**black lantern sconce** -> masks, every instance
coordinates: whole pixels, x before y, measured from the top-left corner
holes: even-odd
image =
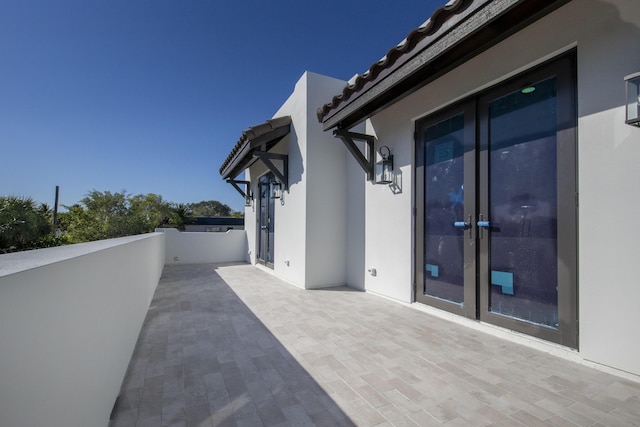
[[[626,91],[626,95],[627,97],[625,111],[626,114],[625,119],[625,123],[631,125],[640,126],[640,71],[631,75],[625,77]]]
[[[376,163],[376,170],[375,168],[376,176],[375,184],[391,184],[393,181],[393,171],[394,167],[393,162],[393,156],[390,151],[389,147],[385,146],[381,146],[379,150],[382,160]],[[385,150],[386,154],[382,151]]]
[[[253,204],[253,195],[250,190],[249,190],[245,196],[245,207],[251,207]]]
[[[280,199],[282,195],[282,185],[281,183],[276,181],[271,183],[271,198],[276,199]]]

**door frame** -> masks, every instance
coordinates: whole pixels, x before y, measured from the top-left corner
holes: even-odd
[[[573,51],[521,74],[487,91],[478,97],[478,122],[480,151],[479,160],[480,176],[479,188],[488,189],[489,164],[488,155],[488,110],[489,102],[520,89],[526,85],[554,76],[556,80],[557,117],[556,152],[557,223],[558,295],[558,329],[544,327],[518,319],[514,319],[493,313],[489,309],[489,250],[487,239],[478,245],[480,253],[479,260],[480,320],[573,348],[578,348],[578,310],[577,263],[578,237],[578,215],[577,196],[578,192],[577,151],[576,66],[576,57]],[[488,192],[484,192],[479,201],[479,213],[487,214],[489,210]]]
[[[578,156],[577,131],[577,61],[575,49],[568,52],[433,113],[415,122],[414,145],[415,151],[414,181],[415,185],[414,258],[414,297],[415,301],[470,318],[489,323],[573,348],[578,348],[578,180],[577,162]],[[489,253],[487,239],[483,241],[478,239],[476,222],[479,214],[488,212],[488,198],[480,192],[488,190],[488,174],[481,171],[488,171],[488,104],[490,100],[551,76],[557,77],[558,122],[557,139],[557,230],[558,284],[558,329],[549,328],[513,318],[509,318],[489,311]],[[468,133],[473,135],[475,148],[465,152],[464,196],[465,216],[472,211],[473,227],[464,234],[471,233],[476,248],[465,247],[464,255],[466,268],[464,272],[465,288],[463,306],[424,295],[424,260],[425,146],[421,132],[429,126],[461,112],[465,113],[465,146]],[[473,155],[474,160],[466,159],[468,154]],[[467,117],[469,109],[473,109],[471,117]],[[473,127],[467,130],[467,124]],[[474,292],[466,288],[473,287]]]
[[[268,260],[269,246],[272,244],[268,227],[266,233],[263,233],[262,225],[263,219],[263,187],[265,187],[266,201],[266,206],[264,210],[269,228],[273,227],[274,231],[273,235],[275,235],[275,203],[272,194],[271,188],[272,184],[275,180],[275,176],[270,171],[258,177],[257,183],[258,205],[256,219],[257,230],[256,247],[256,262],[272,269],[274,268],[275,253],[271,253],[272,262]],[[265,255],[265,259],[261,258],[261,250]],[[273,205],[273,212],[270,211],[270,205]],[[266,235],[266,239],[263,239],[263,234]],[[273,247],[275,250],[275,243]]]

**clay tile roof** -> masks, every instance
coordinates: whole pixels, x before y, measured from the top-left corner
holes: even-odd
[[[366,72],[351,79],[340,94],[333,97],[332,101],[324,105],[317,110],[318,121],[322,122],[329,112],[336,109],[346,102],[355,94],[361,90],[365,84],[375,81],[381,72],[392,67],[399,58],[412,52],[419,42],[430,35],[438,31],[448,19],[467,6],[470,2],[467,0],[451,0],[443,6],[435,10],[430,18],[417,28],[411,31],[403,41],[389,50],[386,55],[379,60],[373,63]]]
[[[566,4],[572,0],[452,0],[435,11],[427,21],[409,33],[406,39],[388,51],[386,55],[371,65],[368,71],[351,79],[342,92],[317,110],[318,119],[326,130],[336,127],[348,128],[439,77],[450,69],[488,49],[518,31]]]
[[[242,135],[220,167],[219,171],[223,178],[233,178],[243,170],[252,160],[252,152],[264,145],[264,151],[266,151],[274,145],[284,136],[290,132],[291,116],[284,116],[282,117],[274,118],[250,127],[242,132]]]

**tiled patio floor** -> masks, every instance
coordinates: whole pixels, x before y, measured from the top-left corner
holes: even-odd
[[[166,267],[147,316],[110,426],[299,426],[303,425],[338,426],[469,426],[625,426],[640,425],[640,385],[458,325],[372,295],[342,287],[329,290],[300,290],[253,266],[243,265],[183,265]]]

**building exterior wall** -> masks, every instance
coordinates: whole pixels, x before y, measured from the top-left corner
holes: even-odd
[[[629,0],[613,1],[582,0],[571,2],[374,116],[367,121],[367,133],[377,136],[376,146],[389,145],[394,156],[396,173],[400,175],[400,190],[380,185],[366,185],[364,240],[366,244],[365,265],[377,269],[377,276],[365,275],[365,289],[405,302],[413,302],[413,201],[414,127],[417,120],[571,49],[577,49],[579,232],[579,354],[586,359],[640,376],[640,343],[637,339],[636,325],[640,324],[640,312],[635,305],[640,299],[640,289],[635,269],[640,232],[637,227],[629,227],[630,218],[640,207],[636,186],[640,179],[640,169],[634,163],[640,156],[640,129],[624,124],[624,76],[640,70],[640,51],[636,48],[640,35],[640,3]]]
[[[316,108],[326,97],[326,93],[331,93],[342,88],[346,82],[306,72],[307,88],[306,128],[307,160],[306,164],[307,184],[306,214],[307,219],[306,240],[306,276],[305,283],[307,288],[346,284],[346,248],[345,239],[347,228],[346,212],[347,206],[347,154],[345,146],[329,132],[324,132],[316,117]]]
[[[345,284],[406,303],[414,303],[415,199],[415,146],[414,133],[416,121],[455,103],[468,98],[564,53],[575,51],[577,60],[578,151],[577,156],[579,200],[578,247],[578,288],[579,342],[576,357],[640,376],[640,341],[633,339],[635,325],[640,324],[640,311],[634,306],[640,295],[634,272],[635,248],[640,232],[630,224],[632,214],[640,209],[640,199],[634,196],[640,173],[634,162],[640,155],[640,129],[624,124],[624,76],[640,71],[640,52],[635,45],[640,38],[640,4],[632,0],[574,0],[518,32],[350,130],[376,136],[376,151],[383,145],[388,146],[394,156],[396,180],[392,185],[374,185],[366,181],[363,171],[331,132],[323,132],[314,116],[316,108],[343,89],[344,82],[306,72],[296,85],[294,92],[274,116],[292,115],[292,131],[272,151],[289,155],[289,190],[275,206],[275,256],[273,270],[279,277],[306,288]],[[246,210],[246,227],[250,262],[256,263],[258,206],[257,181],[268,170],[258,161],[245,172],[255,195],[254,205]]]
[[[365,277],[367,270],[365,259],[366,248],[365,241],[365,225],[366,221],[365,210],[365,192],[368,185],[365,174],[355,159],[347,153],[347,158],[346,162],[347,174],[346,184],[347,188],[346,207],[347,231],[345,236],[346,244],[346,284],[357,289],[365,289]],[[355,128],[354,132],[365,133],[364,125],[359,128]],[[364,143],[360,143],[360,149],[362,152]],[[334,143],[339,143],[338,139]]]
[[[368,269],[376,269],[376,275],[369,274],[365,275],[365,288],[369,291],[406,302],[412,302],[412,286],[406,286],[412,283],[412,271],[411,267],[412,251],[412,171],[411,148],[413,144],[413,130],[410,119],[385,112],[379,116],[376,116],[367,123],[366,134],[376,135],[376,150],[381,146],[388,146],[394,157],[394,171],[396,175],[395,185],[366,185],[365,237],[366,247],[365,263]]]
[[[245,230],[247,238],[247,261],[252,264],[255,264],[257,260],[256,248],[257,224],[257,214],[256,210],[257,206],[257,202],[256,197],[258,197],[256,188],[257,176],[257,172],[254,167],[253,174],[250,169],[246,169],[244,175],[243,179],[250,182],[251,191],[253,192],[253,198],[251,206],[245,206]]]
[[[340,147],[329,133],[322,132],[322,127],[315,118],[315,109],[324,101],[326,94],[339,91],[346,82],[312,73],[306,72],[296,84],[293,92],[273,117],[292,116],[291,133],[275,146],[272,152],[289,155],[289,191],[283,191],[283,196],[275,205],[274,274],[298,286],[307,288],[340,284],[345,284],[346,252],[344,243],[346,226],[345,211],[346,188],[344,184],[346,170],[344,150]],[[250,180],[254,198],[253,206],[245,208],[245,220],[251,263],[257,263],[257,253],[259,208],[258,179],[269,170],[260,162],[255,162],[245,173],[245,179]]]
[[[586,358],[640,375],[640,340],[633,338],[638,336],[636,325],[640,324],[640,311],[635,303],[640,300],[640,290],[637,267],[640,232],[637,227],[627,227],[624,222],[640,209],[640,200],[637,196],[640,171],[635,161],[640,158],[640,129],[625,125],[623,103],[625,96],[622,81],[624,76],[640,70],[640,51],[636,42],[640,39],[640,3],[632,1],[618,1],[616,5],[598,4],[591,13],[604,19],[597,30],[585,33],[579,45],[578,66],[578,81],[580,216],[579,276],[580,280],[580,322],[582,351]]]
[[[304,288],[305,278],[305,261],[306,207],[305,203],[306,193],[306,176],[304,172],[306,165],[305,125],[304,116],[306,109],[303,103],[304,85],[299,81],[293,93],[273,117],[292,115],[291,133],[278,143],[270,152],[289,155],[289,192],[283,190],[283,198],[275,203],[275,214],[274,263],[273,270],[276,275],[299,286]],[[268,173],[268,169],[258,160],[247,170],[246,175],[250,181],[254,197],[253,206],[245,209],[245,226],[249,239],[249,250],[251,254],[251,262],[255,264],[258,259],[258,245],[260,197],[258,187],[258,181],[261,176]],[[281,167],[281,162],[275,161],[276,166]],[[284,263],[289,260],[289,267]]]

